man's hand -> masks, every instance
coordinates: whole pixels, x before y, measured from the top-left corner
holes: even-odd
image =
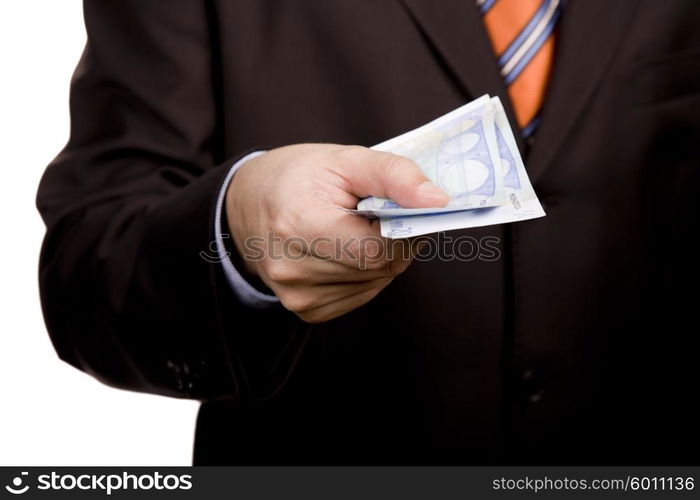
[[[447,194],[429,181],[416,164],[407,158],[358,146],[323,144],[301,144],[272,150],[247,162],[236,174],[227,192],[226,209],[233,240],[249,272],[259,276],[287,308],[307,322],[321,322],[337,317],[364,304],[373,298],[410,264],[412,254],[405,240],[388,240],[380,236],[378,223],[346,212],[340,208],[355,208],[359,199],[369,196],[387,197],[407,208],[445,206],[449,200]]]

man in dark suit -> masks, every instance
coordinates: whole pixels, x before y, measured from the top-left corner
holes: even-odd
[[[700,264],[691,241],[697,227],[700,168],[700,7],[696,1],[573,0],[558,6],[549,29],[551,72],[527,127],[497,46],[502,41],[483,19],[504,0],[269,1],[85,1],[88,42],[71,87],[71,140],[43,176],[37,202],[48,228],[40,263],[41,293],[49,333],[61,359],[115,387],[201,400],[194,454],[195,464],[276,464],[699,463],[698,396],[700,343],[694,315]],[[367,195],[388,194],[407,206],[437,206],[445,201],[410,161],[363,148],[413,128],[486,93],[500,97],[513,124],[522,128],[518,146],[548,216],[521,223],[460,231],[450,234],[498,238],[500,259],[410,261],[389,256],[362,270],[353,257],[246,260],[246,241],[257,236],[352,238],[379,234],[376,225],[338,210]]]

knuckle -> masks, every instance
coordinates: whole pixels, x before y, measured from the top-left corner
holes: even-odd
[[[315,299],[308,294],[296,292],[284,294],[284,296],[279,298],[283,306],[290,311],[300,315],[313,308],[315,304]]]
[[[405,157],[393,154],[387,153],[386,163],[384,167],[385,173],[388,179],[400,179],[406,176],[407,170],[413,169],[415,165],[412,161]]]
[[[264,266],[264,272],[271,281],[278,283],[288,283],[296,280],[298,274],[295,270],[295,266],[282,260],[268,260]]]
[[[377,258],[373,258],[361,259],[361,265],[367,270],[374,271],[378,271],[385,270],[389,265],[389,263],[385,257]]]
[[[269,224],[270,232],[274,235],[281,237],[286,237],[290,235],[294,234],[291,222],[286,214],[278,214],[276,217],[272,218]]]
[[[296,313],[298,317],[307,323],[314,324],[320,323],[326,321],[331,318],[325,315],[315,312],[299,312]]]
[[[348,145],[340,148],[332,153],[337,161],[339,165],[351,164],[357,161],[358,156],[364,152],[366,148],[356,145]]]
[[[337,153],[342,156],[354,156],[361,153],[365,152],[366,148],[362,146],[358,145],[348,145],[338,149]]]
[[[395,277],[401,274],[406,271],[410,262],[406,260],[400,259],[398,260],[394,260],[389,263],[388,270],[388,274],[393,277]]]

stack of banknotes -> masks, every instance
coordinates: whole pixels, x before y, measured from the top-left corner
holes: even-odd
[[[541,217],[545,214],[531,185],[500,99],[485,95],[425,125],[375,146],[371,149],[389,152],[407,157],[416,162],[430,180],[450,195],[448,206],[436,208],[402,208],[390,199],[374,197],[365,198],[358,203],[356,213],[367,217],[380,218],[381,235],[391,238],[401,238],[457,229],[506,223]]]

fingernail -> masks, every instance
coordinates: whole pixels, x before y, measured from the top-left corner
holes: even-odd
[[[449,201],[449,197],[445,191],[440,188],[430,181],[426,181],[419,185],[417,189],[417,192],[420,197],[427,201],[433,201],[437,204],[445,204]]]

